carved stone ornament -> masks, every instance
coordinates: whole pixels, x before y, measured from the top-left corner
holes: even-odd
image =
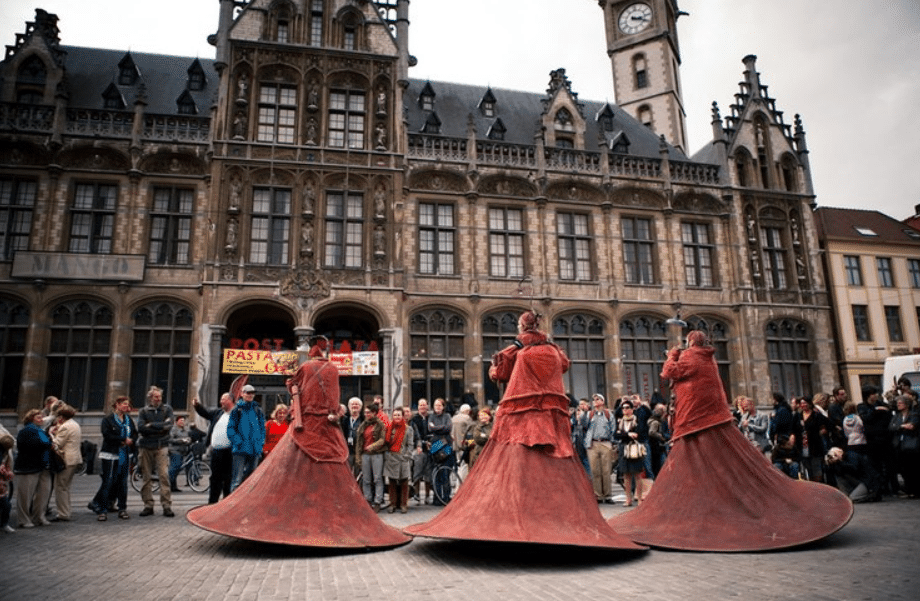
[[[330,296],[330,286],[323,276],[322,272],[311,266],[302,266],[297,269],[290,272],[288,276],[279,281],[280,295],[296,298],[324,298]]]

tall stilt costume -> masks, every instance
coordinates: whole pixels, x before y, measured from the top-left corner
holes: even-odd
[[[258,469],[230,495],[218,503],[195,508],[187,514],[187,519],[196,526],[219,534],[253,541],[310,547],[368,549],[393,547],[408,543],[411,538],[384,523],[365,501],[347,464],[348,451],[338,423],[339,401],[338,369],[323,357],[324,340],[310,350],[311,360],[302,365],[288,384],[292,395],[292,426]]]
[[[413,535],[443,539],[547,544],[629,550],[645,550],[609,528],[597,507],[592,488],[574,452],[571,441],[567,398],[564,393],[562,374],[569,368],[569,359],[537,329],[538,317],[532,312],[525,312],[520,319],[516,343],[495,355],[490,372],[492,380],[509,382],[496,414],[492,433],[470,474],[448,505],[431,521],[406,528],[405,532]]]
[[[713,356],[714,351],[701,332],[695,331],[688,336],[688,349],[671,349],[661,375],[671,381],[676,400],[673,424],[673,447],[649,494],[639,507],[610,519],[611,526],[634,541],[656,547],[681,550],[725,552],[761,551],[797,546],[824,538],[846,525],[854,512],[850,500],[836,489],[823,484],[794,480],[779,471],[745,438],[734,424]]]

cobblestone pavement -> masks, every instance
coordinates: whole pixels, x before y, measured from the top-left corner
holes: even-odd
[[[271,601],[287,599],[342,600],[398,598],[402,601],[437,600],[628,599],[861,600],[914,600],[919,597],[920,501],[888,499],[881,503],[858,505],[850,525],[824,541],[791,551],[748,554],[716,554],[652,550],[645,553],[603,553],[593,550],[531,546],[470,544],[419,539],[401,548],[368,553],[344,554],[252,543],[224,537],[195,528],[183,518],[187,510],[206,501],[204,494],[185,492],[173,495],[176,517],[137,517],[142,505],[138,493],[129,491],[130,521],[111,518],[103,524],[84,508],[98,486],[99,476],[77,476],[74,485],[74,521],[0,534],[0,599],[7,601],[67,600],[144,601],[181,599],[191,601]],[[408,515],[381,513],[384,520],[398,527],[429,520],[437,508],[412,503]],[[630,509],[606,504],[601,508],[606,517]]]

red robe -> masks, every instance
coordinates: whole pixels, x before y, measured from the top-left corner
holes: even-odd
[[[337,420],[329,422],[328,415],[339,411],[338,368],[324,360],[315,360],[303,364],[293,378],[300,391],[300,419],[304,427],[297,431],[293,424],[264,462],[230,495],[216,504],[198,507],[187,513],[187,519],[193,524],[207,530],[233,537],[262,542],[312,547],[332,547],[362,549],[387,548],[406,544],[412,539],[383,522],[366,502],[347,464],[348,451]]]
[[[466,480],[444,510],[429,522],[408,527],[404,531],[413,535],[446,539],[534,543],[634,550],[645,550],[613,531],[605,522],[597,506],[592,488],[581,464],[573,453],[568,418],[568,399],[564,394],[562,375],[568,368],[569,361],[561,349],[547,341],[541,332],[527,332],[518,337],[523,347],[509,346],[494,359],[490,377],[508,384],[496,415],[492,434]]]
[[[693,346],[680,353],[671,352],[662,371],[662,377],[669,378],[676,396],[673,448],[646,498],[638,508],[609,519],[611,526],[634,541],[651,546],[681,550],[731,552],[768,550],[797,546],[823,538],[842,528],[852,516],[853,507],[846,495],[827,485],[794,480],[779,471],[745,438],[732,421],[711,347]]]

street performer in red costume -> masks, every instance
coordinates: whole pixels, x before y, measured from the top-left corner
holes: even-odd
[[[408,543],[410,538],[381,521],[364,499],[347,464],[348,452],[339,424],[339,396],[338,369],[325,358],[326,340],[321,338],[310,350],[310,360],[302,364],[288,384],[292,399],[292,426],[257,470],[230,495],[217,504],[198,507],[188,513],[187,518],[192,524],[213,532],[247,540],[310,547],[332,547],[362,549],[389,548]]]
[[[490,378],[508,384],[495,416],[492,433],[469,476],[446,508],[431,521],[406,528],[408,534],[445,539],[550,544],[630,550],[646,549],[621,536],[608,526],[599,511],[589,482],[571,444],[567,397],[564,393],[562,374],[570,367],[567,356],[538,329],[539,316],[528,310],[520,317],[516,342],[493,357]]]
[[[791,479],[771,465],[734,424],[714,358],[714,349],[701,331],[693,331],[687,336],[687,349],[671,348],[660,376],[669,380],[676,398],[674,409],[672,449],[648,496],[638,508],[608,520],[617,531],[640,543],[668,549],[725,552],[758,551],[792,547],[824,538],[845,526],[853,514],[853,507],[846,495],[827,485]]]

